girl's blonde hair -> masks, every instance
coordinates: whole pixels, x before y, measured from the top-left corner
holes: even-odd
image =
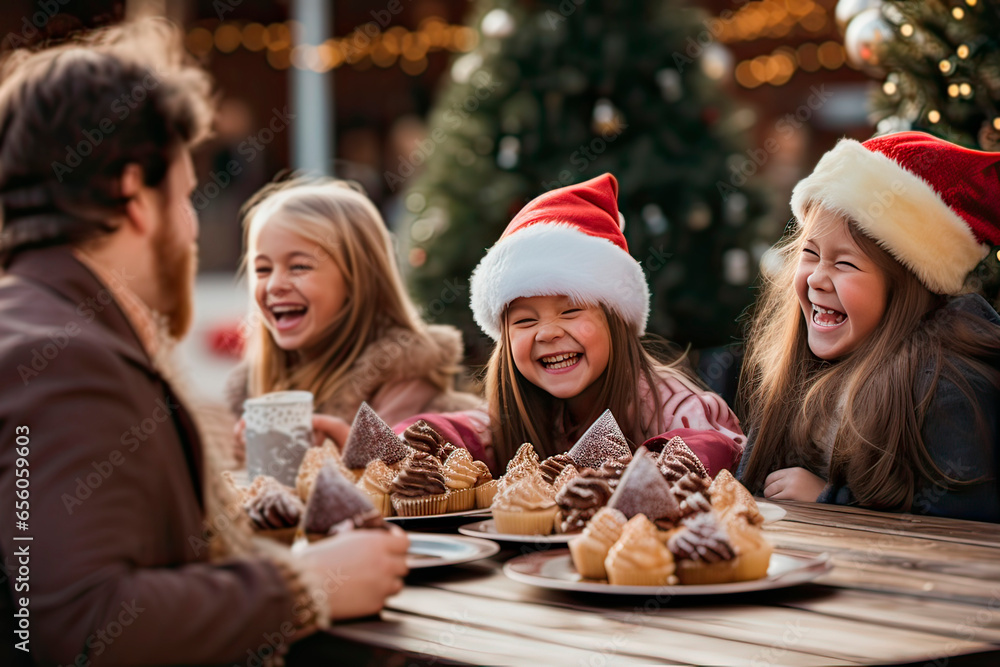
[[[578,436],[606,409],[610,409],[634,449],[648,438],[664,431],[663,417],[660,412],[656,377],[664,372],[676,376],[693,389],[703,387],[682,367],[687,354],[663,340],[650,336],[640,338],[636,326],[627,322],[613,310],[600,304],[608,325],[610,348],[607,368],[597,381],[601,383],[593,413],[582,420],[578,426],[581,431],[567,436]],[[559,438],[559,426],[555,422],[559,400],[526,379],[514,363],[507,321],[509,305],[501,316],[501,334],[486,368],[485,390],[490,412],[494,448],[498,465],[503,469],[523,442],[531,442],[541,458],[545,458],[566,451],[566,443]],[[651,424],[643,430],[641,404],[651,398],[654,406]],[[640,378],[644,380],[651,393],[650,397],[640,396]]]
[[[828,481],[849,487],[861,505],[872,508],[909,510],[913,502],[915,485],[923,478],[948,487],[961,483],[934,464],[921,435],[924,418],[942,376],[952,382],[975,404],[972,390],[955,362],[959,360],[998,385],[1000,378],[989,362],[991,354],[995,363],[1000,341],[996,328],[986,328],[973,315],[956,311],[953,318],[939,317],[945,298],[933,294],[911,273],[848,219],[817,215],[815,208],[775,250],[780,268],[763,275],[763,290],[750,326],[739,395],[753,447],[742,480],[752,491],[761,492],[765,477],[774,470],[796,466],[809,467],[809,451],[817,451],[814,441],[818,433],[835,433]],[[808,348],[807,328],[795,290],[794,277],[806,238],[831,231],[816,223],[823,218],[846,222],[852,239],[886,277],[887,301],[882,320],[871,336],[846,357],[833,363],[818,359]],[[977,406],[980,428],[986,425]]]
[[[245,271],[257,235],[264,224],[274,225],[298,235],[311,244],[316,261],[334,261],[344,277],[347,295],[343,309],[329,326],[325,337],[316,347],[318,351],[307,360],[297,351],[287,351],[278,347],[260,317],[253,327],[247,350],[250,396],[290,389],[312,391],[317,406],[321,406],[337,394],[350,379],[349,371],[366,347],[381,337],[388,328],[399,328],[409,333],[423,346],[433,350],[436,346],[405,289],[397,264],[391,237],[378,210],[355,183],[339,180],[298,176],[266,186],[247,202],[241,212],[246,252],[241,269]],[[448,369],[440,369],[427,379],[443,391],[449,388],[454,376]]]

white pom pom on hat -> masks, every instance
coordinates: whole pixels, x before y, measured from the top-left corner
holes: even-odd
[[[631,256],[623,233],[624,221],[617,206],[618,184],[613,175],[607,173],[582,183],[571,185],[542,194],[530,202],[514,217],[501,237],[487,253],[473,272],[470,284],[472,310],[477,323],[494,341],[500,338],[503,310],[514,300],[521,297],[564,295],[584,303],[602,303],[636,326],[640,335],[644,333],[649,312],[650,294],[640,263]]]

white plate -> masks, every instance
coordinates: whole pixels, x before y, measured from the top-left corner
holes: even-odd
[[[431,520],[438,520],[454,518],[485,516],[489,516],[491,511],[487,508],[482,509],[476,509],[464,511],[422,516],[414,516],[410,517],[402,516],[396,516],[386,517],[386,521],[398,523],[421,522]]]
[[[757,501],[757,505],[760,512],[764,519],[764,523],[767,524],[774,523],[781,520],[786,516],[787,512],[783,507],[772,503]]]
[[[581,578],[573,565],[568,550],[529,553],[515,558],[504,564],[503,571],[510,579],[544,588],[583,592],[622,595],[707,595],[740,593],[781,588],[802,584],[815,579],[830,570],[832,566],[826,553],[811,558],[781,554],[772,554],[767,577],[758,580],[710,585],[676,585],[654,586],[611,585],[606,582]]]
[[[489,557],[497,553],[501,548],[494,542],[476,538],[424,533],[409,533],[410,545],[407,555],[407,563],[410,569],[417,569],[465,563]]]
[[[493,519],[486,520],[458,527],[458,532],[464,535],[504,542],[547,544],[566,544],[574,537],[581,533],[569,534],[532,535],[498,533]]]

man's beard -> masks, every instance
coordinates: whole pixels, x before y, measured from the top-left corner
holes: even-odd
[[[197,262],[197,251],[195,243],[185,247],[174,240],[168,230],[169,225],[161,225],[153,241],[156,278],[161,297],[161,303],[169,304],[161,314],[167,318],[168,332],[173,339],[179,340],[187,334],[192,324],[194,312],[194,290]]]

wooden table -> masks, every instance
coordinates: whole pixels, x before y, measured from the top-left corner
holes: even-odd
[[[546,590],[512,581],[501,572],[502,563],[522,551],[508,548],[490,560],[412,573],[404,590],[389,601],[379,619],[336,625],[331,632],[344,639],[404,653],[475,664],[614,665],[662,664],[677,665],[846,665],[914,662],[931,667],[971,664],[1000,665],[1000,525],[881,513],[808,503],[781,503],[789,511],[785,519],[765,528],[778,553],[831,554],[834,568],[814,583],[787,589],[728,596],[672,598],[613,597]]]

